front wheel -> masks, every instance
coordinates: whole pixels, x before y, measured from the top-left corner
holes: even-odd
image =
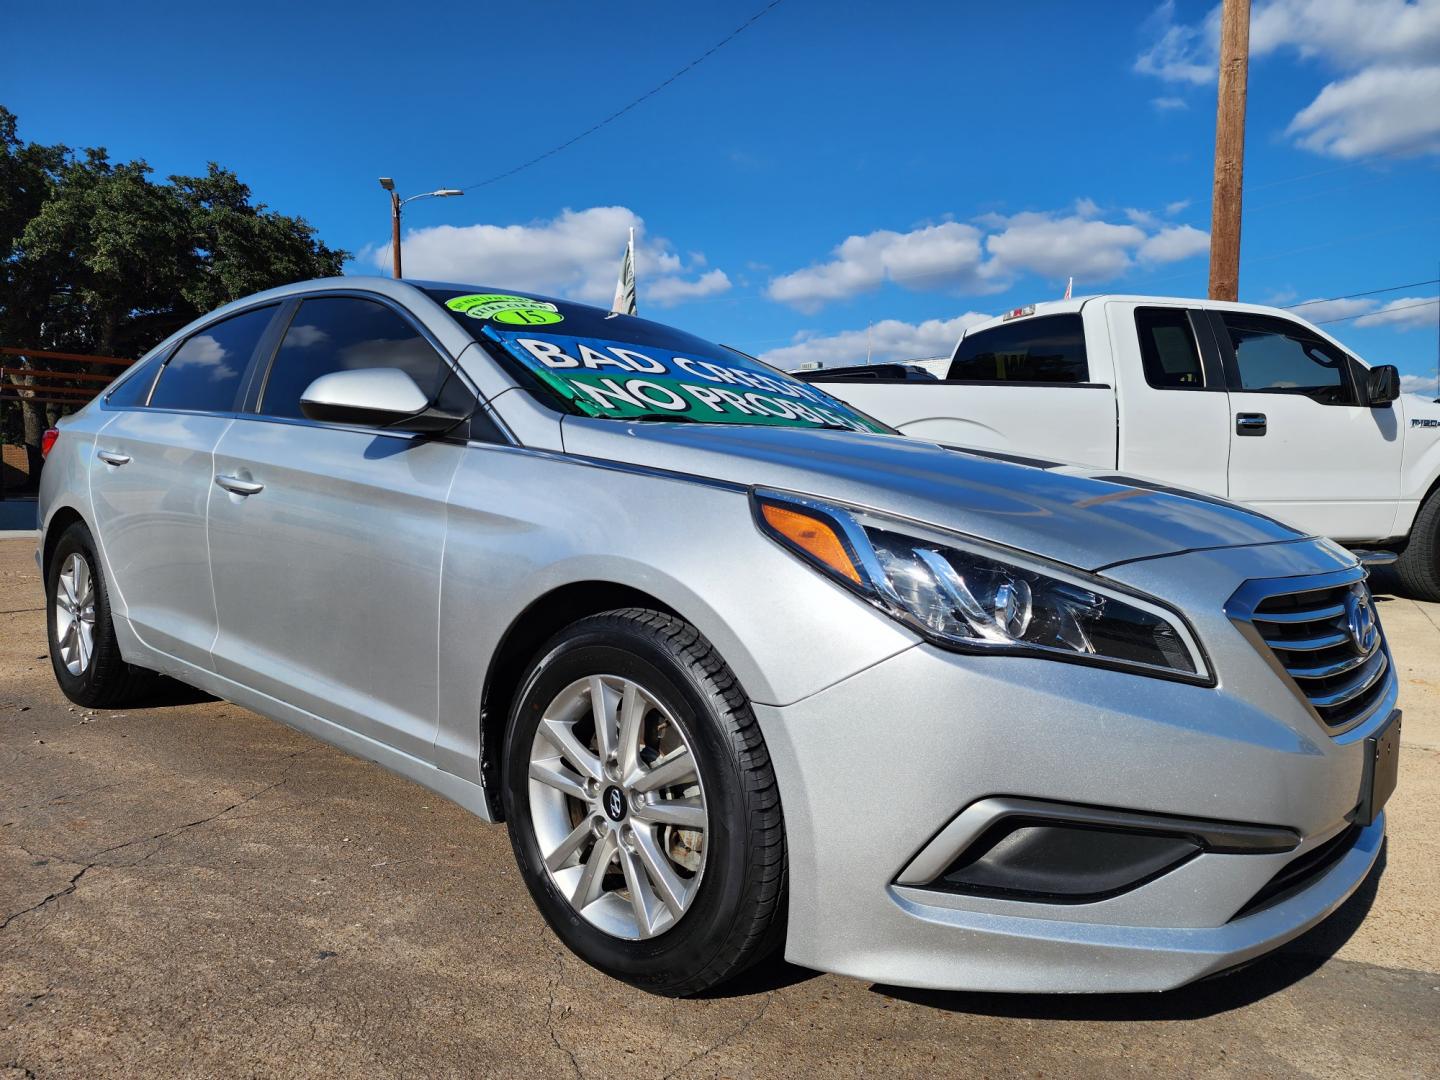
[[[1421,508],[1413,524],[1408,543],[1399,556],[1395,566],[1404,594],[1410,598],[1432,602],[1440,602],[1440,490],[1431,494]]]
[[[544,917],[565,944],[589,964],[651,992],[677,996],[698,993],[737,975],[774,949],[783,930],[786,852],[777,784],[756,720],[731,671],[694,627],[664,612],[630,608],[580,620],[552,640],[528,674],[510,720],[506,746],[505,805],[516,860]]]

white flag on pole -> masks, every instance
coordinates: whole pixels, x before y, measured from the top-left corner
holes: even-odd
[[[637,315],[634,251],[634,227],[629,230],[629,238],[622,263],[612,305],[612,311],[620,314]]]

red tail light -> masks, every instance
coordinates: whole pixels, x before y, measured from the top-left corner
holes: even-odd
[[[42,458],[47,458],[57,440],[59,435],[58,429],[50,428],[43,433],[40,446]]]

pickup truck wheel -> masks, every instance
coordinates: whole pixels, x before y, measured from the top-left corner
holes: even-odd
[[[784,931],[786,869],[785,837],[776,780],[756,719],[732,672],[697,629],[674,616],[653,610],[623,609],[579,620],[553,639],[529,671],[510,719],[505,753],[504,802],[515,856],[535,902],[559,939],[588,964],[643,989],[670,997],[696,994],[724,982],[773,951]]]
[[[1440,491],[1435,491],[1423,504],[1414,522],[1408,544],[1397,560],[1395,568],[1405,594],[1414,599],[1440,603]]]

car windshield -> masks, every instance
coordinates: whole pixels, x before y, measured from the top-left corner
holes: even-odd
[[[677,422],[782,426],[890,433],[892,429],[818,389],[742,353],[655,322],[547,298],[490,292],[455,285],[425,288],[475,339],[554,405],[573,415],[628,421],[659,420]]]

